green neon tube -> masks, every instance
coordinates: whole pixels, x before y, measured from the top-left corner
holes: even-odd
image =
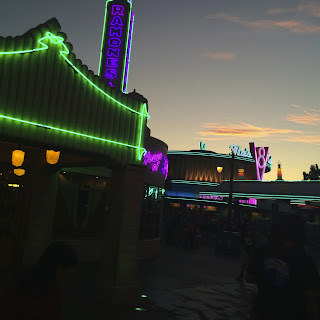
[[[139,151],[140,159],[141,161],[142,154],[147,151],[143,148],[139,146],[135,146],[128,144],[118,142],[107,139],[94,136],[76,132],[59,128],[38,123],[24,120],[16,118],[5,116],[0,114],[0,118],[1,118],[18,122],[45,128],[74,135],[93,139],[96,140],[105,142],[119,145],[136,149]]]
[[[147,150],[141,147],[143,126],[145,119],[151,119],[147,111],[147,107],[146,103],[142,104],[141,113],[123,104],[115,99],[109,95],[96,85],[82,73],[79,69],[75,67],[72,63],[67,57],[70,53],[68,49],[64,43],[64,39],[62,37],[58,37],[49,32],[47,32],[45,37],[39,39],[38,42],[43,47],[32,49],[9,52],[0,52],[0,56],[2,55],[15,54],[20,54],[31,53],[46,50],[50,47],[42,41],[46,40],[50,40],[54,45],[61,44],[64,49],[60,51],[60,54],[71,67],[96,89],[105,96],[127,110],[138,115],[140,118],[140,131],[138,135],[138,145],[136,146],[107,139],[93,136],[64,129],[46,125],[11,117],[4,115],[0,115],[1,118],[16,121],[27,124],[34,125],[58,131],[102,141],[115,144],[137,149],[139,161]]]
[[[0,52],[0,55],[14,54],[31,53],[39,51],[46,50],[50,47],[44,43],[42,42],[45,40],[50,40],[54,45],[61,44],[65,50],[61,50],[60,53],[68,64],[75,70],[88,82],[99,91],[108,98],[129,111],[150,119],[150,117],[147,111],[147,109],[146,104],[143,104],[142,108],[142,112],[139,112],[123,104],[112,97],[105,92],[100,88],[97,86],[89,79],[78,69],[74,66],[70,60],[65,56],[70,54],[70,53],[68,49],[64,43],[64,39],[62,37],[58,37],[49,32],[47,32],[47,36],[40,39],[38,41],[42,46],[42,48],[31,49],[27,50],[8,52]]]

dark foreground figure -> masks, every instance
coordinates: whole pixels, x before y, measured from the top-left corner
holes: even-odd
[[[278,218],[273,224],[271,232],[271,240],[269,244],[258,248],[254,251],[248,264],[246,274],[246,282],[257,283],[258,289],[258,295],[256,299],[254,309],[257,320],[282,320],[286,319],[295,320],[319,320],[320,290],[320,280],[319,273],[313,261],[306,253],[304,249],[304,237],[303,224],[298,217],[292,216]]]
[[[0,320],[59,320],[61,317],[61,299],[60,292],[58,288],[59,283],[66,278],[77,264],[77,257],[73,249],[68,245],[62,242],[55,242],[50,245],[41,256],[37,264],[24,273],[16,283],[9,288],[5,296],[4,305],[0,308]]]

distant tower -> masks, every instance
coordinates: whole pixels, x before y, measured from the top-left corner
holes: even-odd
[[[282,171],[281,164],[282,163],[278,162],[277,175],[277,180],[283,180],[282,175]]]

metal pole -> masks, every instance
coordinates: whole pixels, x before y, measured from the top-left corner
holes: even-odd
[[[234,154],[232,151],[232,156],[230,162],[231,160],[230,167],[230,175],[229,196],[228,207],[227,226],[227,230],[230,230],[231,228],[231,218],[233,203],[232,199],[233,197],[233,185],[234,167]]]

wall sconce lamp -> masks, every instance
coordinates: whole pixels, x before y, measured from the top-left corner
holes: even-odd
[[[215,169],[217,169],[218,173],[221,173],[223,169],[223,167],[221,166],[219,166]]]
[[[23,176],[25,173],[25,169],[19,168],[15,168],[14,170],[14,174],[18,176]]]
[[[47,163],[51,164],[52,165],[56,164],[58,162],[60,154],[60,151],[48,150],[46,152],[46,157]]]
[[[14,150],[12,153],[12,165],[16,167],[20,167],[23,164],[24,160],[25,152],[21,150]]]

